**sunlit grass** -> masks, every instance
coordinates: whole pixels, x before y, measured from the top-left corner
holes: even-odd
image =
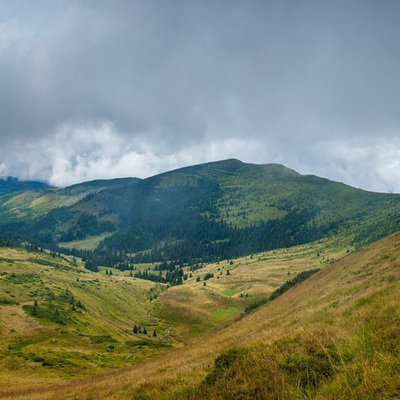
[[[211,317],[212,322],[217,324],[219,325],[227,322],[230,321],[239,315],[240,311],[238,308],[234,307],[227,307],[229,308],[221,309],[217,309],[212,312]]]
[[[68,242],[61,242],[57,244],[62,248],[71,249],[85,250],[89,250],[93,251],[99,244],[99,243],[107,237],[111,235],[111,233],[107,233],[107,232],[100,235],[95,236],[91,236],[81,240],[76,240]]]

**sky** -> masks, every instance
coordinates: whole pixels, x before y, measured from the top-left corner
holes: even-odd
[[[231,158],[255,164],[280,163],[303,174],[313,174],[368,190],[400,193],[400,1],[395,0],[15,0],[0,0],[0,176],[13,176],[23,179],[43,180],[57,186],[65,186],[83,181],[131,176],[143,178],[184,166]]]

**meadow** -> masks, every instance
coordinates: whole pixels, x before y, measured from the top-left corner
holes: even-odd
[[[169,288],[125,276],[110,276],[87,273],[77,264],[73,283],[69,277],[71,264],[61,258],[9,249],[2,252],[2,284],[7,279],[18,279],[13,285],[22,289],[5,294],[2,299],[2,342],[3,365],[0,377],[2,382],[0,394],[2,399],[173,399],[281,399],[395,398],[400,395],[399,322],[400,234],[395,234],[358,251],[353,251],[345,241],[323,241],[287,249],[283,249],[207,265],[196,271],[183,285]],[[87,316],[69,314],[60,306],[60,314],[76,321],[73,336],[69,326],[41,320],[24,310],[25,305],[33,306],[35,290],[42,296],[49,291],[41,287],[40,278],[55,293],[55,297],[65,295],[65,287],[93,313],[93,321]],[[246,312],[247,305],[267,297],[290,278],[317,267],[321,270],[275,299]],[[129,331],[132,321],[164,334],[162,341],[160,336],[140,338]],[[47,267],[53,274],[51,283],[43,279]],[[126,324],[128,308],[135,309],[130,324]],[[77,278],[85,283],[84,291],[79,291]],[[134,296],[128,298],[129,288],[134,289]],[[156,296],[148,297],[155,290],[159,290]],[[32,300],[24,301],[25,296],[30,294]],[[83,359],[86,368],[78,368]],[[89,276],[95,290],[90,290]],[[54,259],[53,267],[45,264]],[[133,300],[141,292],[143,298]],[[56,274],[58,283],[52,282]],[[128,307],[121,312],[124,303]]]
[[[3,387],[18,387],[33,383],[38,384],[75,379],[100,374],[108,370],[130,365],[159,352],[169,345],[168,326],[158,318],[149,317],[149,310],[152,306],[151,297],[162,290],[159,286],[147,281],[90,273],[75,259],[41,251],[30,251],[20,248],[1,247],[0,252],[0,345],[1,353],[0,380]],[[133,328],[136,324],[149,333],[133,334]],[[158,337],[151,336],[155,330]]]
[[[2,399],[100,399],[346,399],[382,399],[397,398],[400,393],[399,331],[400,313],[399,303],[400,253],[400,234],[395,234],[360,251],[352,253],[327,266],[304,282],[232,324],[192,340],[182,347],[173,349],[157,357],[149,359],[135,366],[113,372],[97,378],[55,386],[26,389],[2,390]]]

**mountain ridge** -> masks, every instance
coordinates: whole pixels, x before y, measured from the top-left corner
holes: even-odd
[[[227,258],[309,242],[330,235],[342,234],[361,245],[378,239],[400,228],[400,195],[369,192],[313,175],[302,175],[280,164],[248,164],[235,159],[229,159],[180,168],[144,179],[128,178],[87,182],[62,189],[34,192],[29,191],[0,197],[0,227],[8,237],[32,241],[57,250],[60,246],[72,251],[74,244],[91,237],[98,238],[95,246],[82,255],[89,261],[88,267],[96,269],[100,265],[109,267],[125,263],[174,261],[176,265]]]
[[[28,180],[20,180],[15,177],[9,176],[7,177],[0,177],[0,197],[7,194],[17,192],[29,190],[39,190],[48,189],[52,187],[51,185],[45,182],[40,181]]]
[[[13,248],[9,242],[0,240],[0,284],[3,289],[0,304],[2,362],[0,378],[8,384],[0,389],[2,398],[56,399],[65,398],[173,399],[236,398],[248,399],[283,398],[394,398],[399,396],[399,324],[400,196],[365,191],[323,178],[298,173],[278,164],[256,165],[232,159],[175,170],[146,179],[128,178],[111,182],[99,180],[62,189],[30,190],[0,196],[0,229],[7,237],[20,239],[26,248]],[[44,388],[48,383],[94,375],[123,365],[128,367],[100,377]],[[142,363],[138,361],[167,349],[171,343],[178,346]],[[308,280],[297,285],[297,277],[318,270]],[[63,251],[85,257],[85,271],[81,259],[55,253]],[[53,251],[40,251],[26,241],[50,247]],[[273,300],[271,294],[283,292],[290,283],[296,286]],[[93,247],[80,250],[73,246],[84,243]],[[139,333],[137,325],[149,330]],[[23,386],[15,388],[15,380]]]

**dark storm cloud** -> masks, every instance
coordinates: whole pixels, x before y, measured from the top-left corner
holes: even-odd
[[[400,3],[396,1],[168,1],[0,1],[0,173],[19,174],[26,177],[42,177],[62,185],[85,179],[126,175],[144,176],[187,164],[235,156],[249,162],[280,162],[302,172],[320,174],[355,185],[377,190],[400,190],[398,183],[400,110]]]

